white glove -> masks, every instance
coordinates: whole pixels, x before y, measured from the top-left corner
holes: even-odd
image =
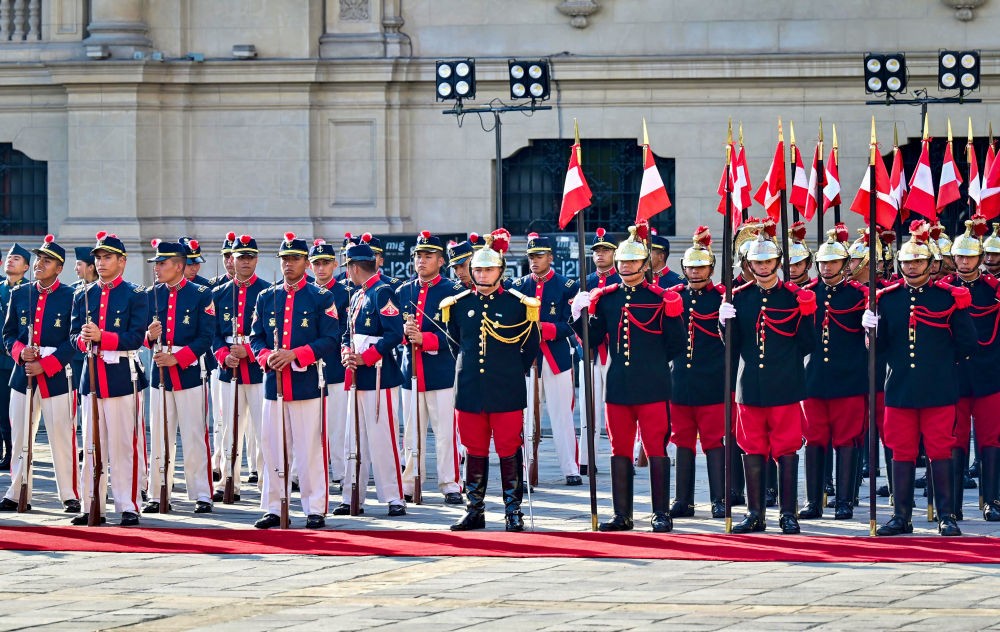
[[[862,320],[862,324],[864,328],[869,329],[877,329],[878,319],[879,321],[879,316],[875,313],[870,310],[866,309],[863,315]]]
[[[736,310],[733,304],[724,301],[720,304],[719,311],[719,319],[720,323],[725,324],[726,321],[735,317],[736,315]]]
[[[591,303],[591,295],[587,292],[579,292],[572,300],[571,305],[572,319],[577,320],[580,316],[583,310],[588,308]]]

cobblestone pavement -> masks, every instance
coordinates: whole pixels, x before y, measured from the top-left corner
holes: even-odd
[[[372,628],[416,630],[495,629],[544,630],[891,629],[1000,630],[1000,568],[995,565],[763,563],[651,560],[460,558],[414,558],[28,552],[0,551],[0,630],[237,630],[348,630]],[[537,530],[588,530],[590,525],[587,487],[565,487],[548,440],[542,446],[541,483],[532,496]],[[328,529],[444,529],[461,515],[461,508],[444,505],[431,480],[425,484],[425,505],[409,507],[406,518],[389,520],[370,492],[366,517],[329,519]],[[217,507],[214,516],[194,515],[192,502],[182,500],[183,479],[178,471],[173,514],[142,516],[143,526],[246,528],[260,515],[257,492],[245,484],[240,505]],[[37,488],[32,513],[1,515],[0,525],[66,525],[68,516],[57,509],[48,450],[43,440],[38,445]],[[699,456],[697,479],[697,518],[675,521],[677,533],[723,533],[723,521],[707,519],[708,501],[704,459]],[[867,535],[867,480],[855,521],[802,521],[804,534]],[[964,532],[997,536],[998,527],[984,523],[976,509],[975,490],[966,490]],[[642,468],[636,478],[636,526],[647,531],[648,483]],[[603,439],[598,501],[602,518],[611,510],[606,443]],[[502,529],[498,484],[490,486],[488,527]],[[925,504],[918,492],[915,526],[919,535],[934,534],[934,524],[923,521]],[[889,505],[880,498],[879,521],[889,516]],[[301,528],[303,520],[293,500],[293,523]],[[0,487],[9,485],[9,475],[2,474]]]

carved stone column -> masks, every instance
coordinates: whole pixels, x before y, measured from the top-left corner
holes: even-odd
[[[149,29],[143,16],[144,0],[91,0],[91,20],[88,26],[89,36],[83,41],[84,45],[108,45],[113,58],[131,58],[135,51],[149,52],[153,46],[148,36]]]
[[[325,30],[320,39],[320,57],[325,58],[350,57],[408,57],[412,53],[409,38],[400,31],[404,23],[400,9],[401,0],[325,0]]]

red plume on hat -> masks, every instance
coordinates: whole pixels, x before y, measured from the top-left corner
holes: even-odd
[[[236,240],[236,236],[235,232],[231,231],[226,234],[226,240],[230,242],[234,242]]]
[[[836,241],[841,242],[847,242],[850,238],[850,234],[845,223],[840,222],[835,225],[835,237]]]
[[[199,247],[199,242],[196,240],[193,239],[189,240],[188,244],[191,250],[197,250]]]
[[[96,239],[100,241],[101,240],[102,240],[107,236],[107,232],[105,231],[100,231],[96,233]]]
[[[649,237],[649,225],[647,220],[641,220],[636,223],[636,230],[635,237],[637,241],[647,241]]]
[[[509,249],[510,241],[510,233],[506,229],[502,228],[496,230],[491,233],[492,239],[491,247],[497,252],[501,254],[505,253]]]
[[[927,221],[921,220],[914,220],[910,225],[910,233],[914,241],[921,244],[926,244],[930,236],[931,229]]]
[[[318,238],[314,240],[313,244],[314,246],[318,246],[322,245],[326,243],[325,240],[321,239],[322,238]]]
[[[240,242],[245,245],[250,243],[251,238],[249,235],[240,235]]]
[[[49,244],[47,243],[52,243],[54,240],[54,236],[51,234],[47,234],[44,239],[44,243]]]
[[[158,246],[161,242],[161,240],[157,238],[155,238],[151,240],[150,244],[154,249],[158,247]]]
[[[108,237],[117,239],[117,235],[115,234],[109,234]]]
[[[284,234],[285,240],[286,242],[290,242],[294,240],[296,235],[292,232],[287,232]]]
[[[425,230],[421,231],[420,236],[425,240],[430,238],[432,233],[428,230]]]
[[[480,237],[477,233],[473,232],[474,233],[470,233],[468,241],[473,244],[479,243]]]
[[[370,242],[372,238],[372,234],[365,232],[361,237],[361,241],[366,244]]]
[[[598,227],[595,232],[596,236],[599,238],[604,238],[606,234],[606,229],[602,227]]]
[[[936,241],[940,238],[943,232],[944,227],[939,222],[935,222],[929,229],[929,234],[930,238]]]
[[[536,232],[532,232],[527,235],[527,239],[532,240],[530,239],[535,239],[539,237],[539,234]]]
[[[896,238],[896,233],[892,230],[887,229],[881,231],[879,236],[883,242],[890,245],[895,242]]]
[[[352,233],[350,232],[346,232],[344,236],[347,239],[352,239],[353,237]]]
[[[777,233],[777,227],[773,219],[768,217],[763,220],[757,220],[762,222],[763,228],[766,234],[769,238],[774,239]]]
[[[795,242],[801,243],[805,241],[807,234],[807,227],[805,223],[801,221],[796,221],[789,229],[790,238]]]
[[[980,213],[976,213],[971,219],[972,223],[972,229],[977,237],[982,238],[989,230],[986,217]]]
[[[710,247],[712,240],[710,230],[707,226],[699,226],[695,231],[693,237],[693,241],[698,244],[707,249]]]

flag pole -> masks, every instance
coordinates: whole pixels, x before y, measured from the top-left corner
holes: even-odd
[[[743,150],[744,145],[743,142],[743,132],[742,121],[740,121],[738,128],[738,140],[740,149]],[[741,219],[744,223],[748,219],[749,215],[749,207],[745,208],[742,208]]]
[[[780,230],[783,256],[782,257],[782,265],[783,281],[790,281],[790,264],[787,255],[789,247],[788,238],[788,233],[789,227],[787,205],[787,189],[790,182],[786,180],[785,185],[780,192]],[[783,132],[780,116],[778,122],[778,142],[783,144]],[[793,153],[791,161],[793,166],[793,178],[790,183],[794,185],[794,144],[793,146]],[[794,134],[792,137],[794,143]]]
[[[817,219],[816,223],[817,233],[817,247],[821,246],[824,242],[824,225],[823,216],[824,212],[823,205],[823,191],[825,184],[825,175],[823,155],[823,127],[822,120],[820,117],[819,122],[819,136],[817,152],[817,182],[816,189],[814,193],[815,197]]]
[[[582,412],[587,418],[588,479],[589,483],[591,523],[592,531],[598,531],[596,464],[596,449],[595,406],[593,384],[592,352],[589,339],[589,317],[585,315],[582,319],[581,336],[583,359],[584,406]],[[581,211],[576,214],[579,264],[579,283],[581,291],[587,292],[587,260],[585,244],[585,233],[584,218]],[[577,162],[582,173],[582,155],[578,125],[574,118],[575,141],[574,149],[577,153]]]
[[[876,159],[877,145],[875,127],[875,119],[873,115],[872,120],[869,160],[869,215],[868,219],[869,235],[868,245],[869,253],[868,307],[871,312],[876,313],[877,276],[876,271],[878,233],[876,223],[876,213],[878,192],[876,176]],[[869,465],[876,463],[878,441],[876,417],[876,398],[877,394],[876,377],[877,368],[876,357],[876,329],[871,327],[868,332],[868,400],[869,446]],[[876,500],[877,496],[876,477],[870,473],[869,477],[870,507],[870,536],[876,536]],[[887,467],[891,468],[892,464],[887,462]]]
[[[966,154],[967,163],[969,164],[969,179],[966,190],[967,194],[968,213],[970,220],[975,213],[975,205],[971,195],[971,180],[973,175],[971,172],[971,166],[975,152],[973,142],[974,138],[973,133],[971,115],[968,119],[968,128]],[[978,174],[975,176],[978,178]]]
[[[789,186],[793,189],[797,170],[797,150],[794,131],[794,123],[790,120],[790,151],[791,177],[787,184]],[[792,212],[792,221],[796,223],[799,219],[798,209],[793,205]],[[787,227],[782,231],[787,233]],[[788,280],[786,276],[786,281]]]
[[[947,127],[948,133],[947,148],[952,154],[952,158],[956,176],[961,177],[958,172],[957,165],[954,165],[954,161],[953,152],[954,152],[952,128],[951,124],[950,117],[947,117]],[[953,221],[951,223],[951,234],[956,235],[958,229],[959,215],[957,211],[952,214]],[[942,208],[942,215],[944,211]],[[939,216],[939,223],[940,221],[940,214]]]
[[[646,230],[646,236],[643,240],[643,244],[646,250],[647,255],[646,262],[648,265],[645,275],[646,282],[653,283],[653,275],[651,257],[651,230]],[[645,170],[645,166],[649,151],[649,143],[647,127],[645,117],[642,118],[643,130],[643,147],[642,160],[643,170]],[[643,457],[645,455],[645,449],[643,445],[642,450]]]
[[[733,435],[732,360],[732,325],[724,327],[724,345],[727,357],[724,362],[724,402],[725,436],[724,449],[725,453],[724,480],[725,533],[732,534],[732,500],[733,482],[732,457],[734,448]],[[732,303],[733,287],[733,235],[732,218],[733,208],[729,177],[724,177],[724,185],[726,209],[723,230],[723,281],[725,288],[725,301]],[[730,118],[725,154],[727,171],[731,166],[732,156],[732,123]]]
[[[835,123],[832,126],[833,144],[832,148],[833,152],[833,164],[838,174],[838,179],[840,179],[839,174],[839,152],[836,128]],[[835,224],[841,223],[841,206],[839,203],[834,206],[834,218]]]

